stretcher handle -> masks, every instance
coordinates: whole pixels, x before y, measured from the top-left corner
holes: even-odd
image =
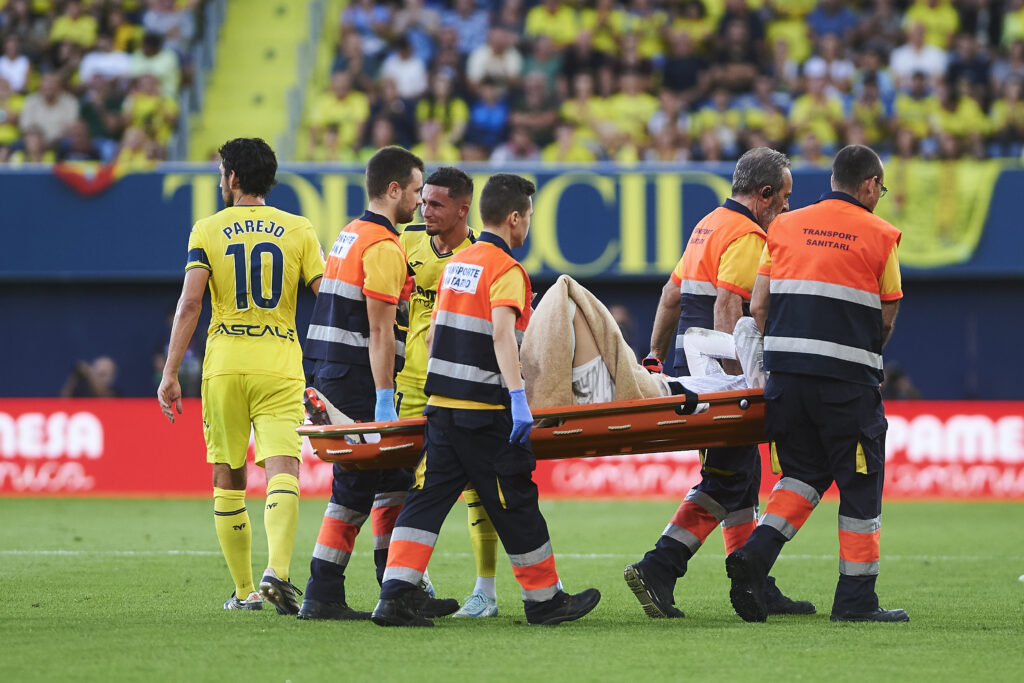
[[[551,418],[561,419],[583,417],[615,415],[662,410],[668,408],[689,408],[688,413],[699,402],[713,406],[736,403],[744,410],[753,402],[763,402],[763,392],[759,389],[745,389],[697,395],[690,393],[681,395],[584,405],[562,406],[538,410],[533,413],[534,421]],[[303,425],[297,428],[299,435],[320,437],[333,436],[356,436],[371,433],[389,435],[421,431],[427,422],[425,416],[386,422],[363,422],[344,425]],[[742,405],[745,400],[746,408]]]

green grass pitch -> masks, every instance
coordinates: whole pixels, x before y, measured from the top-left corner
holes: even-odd
[[[787,595],[814,601],[820,613],[812,617],[774,617],[766,624],[744,624],[730,609],[720,533],[713,534],[677,587],[676,599],[687,615],[683,620],[649,620],[622,581],[622,568],[650,548],[676,506],[671,501],[642,503],[542,501],[563,582],[570,591],[596,585],[604,597],[595,612],[578,622],[543,628],[525,626],[517,585],[503,556],[499,560],[499,617],[480,621],[440,619],[434,629],[382,629],[370,623],[311,623],[277,615],[272,608],[256,613],[226,613],[220,607],[233,589],[214,536],[210,501],[0,499],[0,570],[3,592],[0,614],[0,681],[38,680],[239,681],[680,681],[1024,681],[1024,582],[1024,506],[1019,504],[887,503],[883,513],[881,595],[883,606],[908,609],[910,624],[833,624],[827,620],[837,571],[836,503],[824,502],[783,554],[774,572]],[[445,525],[429,570],[440,595],[462,598],[471,590],[474,572],[462,502],[457,504]],[[349,603],[372,609],[376,592],[368,530],[360,538],[349,571]],[[292,568],[295,582],[303,586],[324,500],[305,500]],[[254,572],[263,571],[266,553],[258,498],[250,501],[254,531]]]

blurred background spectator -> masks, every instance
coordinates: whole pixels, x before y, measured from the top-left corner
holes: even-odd
[[[121,392],[116,388],[115,383],[117,375],[117,365],[110,357],[100,356],[91,362],[87,361],[79,361],[74,367],[65,382],[60,392],[60,397],[83,398],[101,398],[121,396]]]
[[[1024,107],[1020,104],[1024,70],[1024,0],[449,0],[352,1],[341,17],[342,32],[332,70],[349,74],[349,88],[377,105],[370,114],[355,116],[358,137],[339,127],[337,159],[354,155],[370,141],[370,121],[387,115],[397,140],[429,149],[431,155],[450,158],[454,146],[463,160],[534,158],[527,136],[542,160],[599,160],[636,161],[734,160],[749,147],[766,143],[810,165],[824,164],[838,147],[860,141],[888,154],[915,158],[1018,157],[1024,147]],[[325,122],[318,106],[307,115],[313,139],[319,139]],[[323,150],[311,144],[305,158],[324,159]]]
[[[204,0],[0,0],[0,163],[52,163],[56,161],[131,161],[132,168],[149,168],[155,160],[166,159],[169,140],[178,127],[180,89],[193,78],[190,56]],[[131,140],[122,139],[131,130]]]

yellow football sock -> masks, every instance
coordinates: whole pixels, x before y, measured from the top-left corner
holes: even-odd
[[[245,505],[245,491],[214,488],[214,507],[216,532],[230,573],[234,582],[236,596],[241,600],[245,600],[255,589],[252,576],[251,557],[251,525]]]
[[[283,580],[288,580],[290,563],[296,535],[299,512],[299,481],[294,475],[282,473],[274,476],[267,482],[267,495],[264,522],[267,536],[269,555],[268,566]]]
[[[496,573],[498,535],[475,490],[467,489],[462,493],[467,503],[469,532],[474,553],[478,577],[494,577]]]

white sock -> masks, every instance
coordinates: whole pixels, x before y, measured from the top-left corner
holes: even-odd
[[[474,589],[474,592],[479,592],[492,599],[496,599],[496,577],[479,577],[478,575]]]

